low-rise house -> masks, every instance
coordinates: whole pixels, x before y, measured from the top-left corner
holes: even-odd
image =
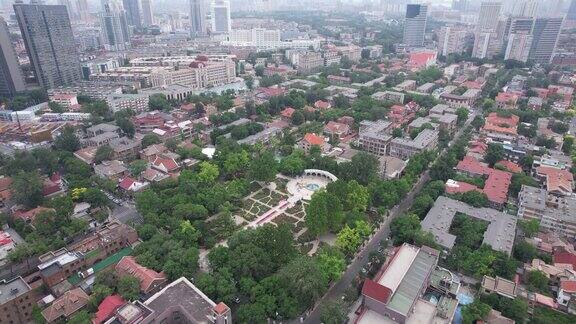
[[[463,160],[459,162],[455,169],[459,172],[472,177],[481,177],[485,178],[485,183],[484,187],[481,191],[485,193],[492,207],[498,209],[502,209],[506,204],[508,197],[508,193],[512,178],[510,173],[496,169],[489,168],[486,164],[482,163],[470,156],[465,156]],[[479,189],[474,186],[474,190]]]
[[[280,113],[281,119],[286,122],[289,123],[291,122],[293,114],[297,111],[293,108],[291,107],[287,107],[282,111]]]
[[[318,109],[322,111],[323,110],[327,110],[332,108],[332,106],[330,102],[321,100],[319,100],[314,103],[314,108]]]
[[[321,152],[327,152],[329,145],[325,140],[324,138],[313,133],[307,133],[304,137],[299,143],[299,147],[307,153],[309,152],[312,147],[317,146],[320,148]]]
[[[115,312],[122,306],[127,303],[122,297],[118,295],[111,295],[104,298],[98,307],[98,309],[94,315],[92,320],[92,324],[101,324],[106,322],[115,315]]]
[[[403,105],[405,100],[405,94],[401,92],[388,91],[384,91],[382,92],[378,92],[374,93],[371,97],[376,100],[381,101],[390,101],[396,104],[400,104]]]
[[[342,139],[350,134],[350,126],[348,125],[333,121],[329,121],[328,124],[325,125],[324,130],[324,134],[331,138],[331,139],[335,139],[342,140]]]
[[[138,192],[146,188],[148,184],[147,183],[138,181],[130,177],[126,177],[120,181],[118,186],[127,193],[130,194]]]
[[[539,97],[530,97],[528,100],[528,107],[529,109],[538,111],[542,109],[543,103],[543,99]]]
[[[148,294],[159,289],[167,280],[164,273],[159,273],[151,269],[149,269],[139,264],[133,256],[125,256],[115,265],[115,270],[119,277],[130,276],[136,277],[140,283],[140,291],[144,294]]]
[[[495,97],[496,104],[499,109],[516,109],[518,103],[519,97],[517,94],[508,92],[501,92]]]
[[[65,321],[71,318],[75,313],[79,311],[87,305],[88,305],[90,298],[81,288],[75,288],[64,293],[64,295],[52,302],[52,304],[42,311],[41,314],[48,323],[54,323],[60,321]]]
[[[147,168],[141,175],[142,179],[146,181],[151,183],[156,182],[158,182],[168,178],[170,176],[166,174],[155,169],[149,168]]]
[[[404,170],[407,165],[407,162],[401,159],[389,156],[381,156],[379,159],[379,172],[382,177],[386,179],[399,179]]]
[[[128,174],[128,170],[122,161],[113,160],[111,161],[104,161],[100,164],[94,166],[94,170],[96,175],[102,178],[109,179],[115,181],[121,179]]]
[[[510,299],[514,299],[518,294],[518,287],[516,283],[512,281],[499,277],[495,277],[484,276],[482,280],[481,287],[481,291],[486,294],[490,294],[495,293],[499,295]]]
[[[152,112],[145,112],[140,114],[133,117],[132,120],[138,132],[145,134],[149,133],[156,128],[159,128],[163,126],[167,120],[165,115],[159,112],[156,111]]]
[[[416,154],[420,153],[427,150],[432,150],[436,148],[438,144],[439,135],[438,131],[428,129],[424,129],[413,139],[397,138],[390,140],[389,153],[390,156],[399,158],[405,160],[409,159]]]
[[[493,309],[488,313],[488,315],[486,318],[486,322],[492,324],[515,324],[515,321],[504,316],[500,312]]]
[[[517,131],[519,122],[519,117],[514,115],[506,116],[502,116],[497,113],[490,113],[486,119],[485,124],[481,130],[481,134],[482,134],[496,141],[501,142],[511,142],[515,140],[518,135]]]
[[[131,139],[127,137],[123,137],[119,138],[113,140],[109,142],[109,144],[113,151],[112,158],[117,160],[128,161],[132,160],[138,157],[139,152],[141,148],[141,140]]]
[[[376,121],[362,121],[360,126],[359,135],[359,145],[366,151],[379,156],[385,156],[388,152],[388,147],[392,138],[390,134],[392,130],[392,123],[384,120],[380,120]]]
[[[176,161],[175,159],[161,154],[162,155],[157,155],[153,162],[151,162],[151,164],[152,168],[156,169],[164,173],[171,173],[176,172],[180,170],[180,166]]]
[[[9,200],[11,199],[12,195],[10,187],[12,183],[12,178],[4,176],[3,176],[1,177],[0,178],[0,204],[4,205]]]
[[[567,312],[571,314],[576,314],[576,280],[572,279],[570,280],[565,280],[561,281],[558,288],[558,292],[556,301],[560,309]]]
[[[167,152],[169,150],[162,144],[153,144],[144,149],[140,151],[140,158],[147,161],[152,162],[156,157],[157,156]]]
[[[534,176],[544,185],[549,193],[560,196],[569,196],[573,194],[574,182],[574,177],[572,173],[567,170],[559,169],[554,167],[544,166],[540,166],[535,169]]]
[[[5,264],[6,259],[9,253],[14,249],[15,245],[10,234],[9,233],[2,230],[0,230],[0,266]]]
[[[117,126],[109,124],[103,123],[90,127],[86,129],[86,133],[91,137],[106,133],[119,133],[121,129]]]
[[[327,78],[330,84],[337,85],[344,85],[352,83],[352,82],[351,78],[342,76],[334,75],[329,75]]]
[[[94,161],[98,147],[99,146],[89,146],[84,148],[83,148],[75,152],[74,151],[74,156],[85,163],[89,165],[93,165]]]
[[[412,91],[416,89],[417,83],[415,80],[406,80],[394,87],[394,90],[399,91]]]
[[[99,133],[99,134],[82,140],[82,145],[85,147],[97,147],[108,144],[112,141],[120,138],[120,136],[118,132],[107,132],[103,133]]]

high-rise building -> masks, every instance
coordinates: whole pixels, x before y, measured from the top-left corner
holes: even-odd
[[[500,52],[502,47],[502,40],[496,32],[476,32],[475,35],[474,44],[472,53],[472,57],[481,59],[488,58],[492,58]]]
[[[130,47],[130,34],[125,11],[116,3],[112,1],[107,1],[104,3],[104,11],[100,14],[102,36],[105,48],[111,51],[120,51]]]
[[[532,30],[533,40],[532,47],[530,53],[530,60],[539,63],[546,64],[550,63],[553,58],[555,52],[563,22],[563,18],[537,18],[534,23],[533,32]]]
[[[190,16],[191,36],[201,36],[205,35],[207,31],[206,16],[207,11],[206,8],[206,0],[190,0]]]
[[[497,27],[501,9],[502,9],[502,3],[498,2],[481,2],[480,8],[479,17],[476,30],[479,32],[494,32]]]
[[[73,84],[81,79],[81,71],[79,59],[69,17],[65,6],[59,5],[45,5],[16,3],[13,8],[19,25],[26,49],[36,76],[40,85],[45,88],[50,88]]]
[[[73,9],[72,5],[71,0],[59,0],[56,2],[60,5],[62,5],[66,6],[69,18],[72,20],[74,17],[73,13]]]
[[[90,16],[88,2],[87,0],[76,0],[76,4],[77,14],[79,20],[84,21],[88,20]]]
[[[142,22],[144,26],[144,27],[148,27],[154,25],[154,21],[152,4],[152,0],[141,0],[142,16]]]
[[[215,0],[212,9],[212,31],[215,33],[226,33],[230,32],[231,28],[230,7],[230,2],[227,0]]]
[[[465,12],[463,11],[468,11],[470,8],[470,0],[453,0],[452,3],[452,9],[455,10]]]
[[[576,21],[576,0],[572,0],[569,7],[566,17],[567,20]]]
[[[465,29],[452,26],[443,26],[438,34],[438,51],[440,55],[447,56],[453,54],[462,54],[466,50],[468,31]]]
[[[142,27],[142,20],[143,22],[142,14],[142,10],[140,0],[123,0],[123,7],[126,13],[127,24],[138,29]]]
[[[408,46],[413,47],[421,47],[424,45],[424,41],[427,18],[427,13],[428,9],[427,5],[419,4],[408,4],[406,7],[406,11],[403,42]]]
[[[527,62],[529,57],[530,50],[532,46],[533,40],[533,35],[526,33],[514,33],[509,35],[504,57],[505,60],[514,60],[522,62]]]
[[[522,17],[537,17],[538,13],[539,4],[537,0],[518,0],[509,2],[509,14],[513,16]]]
[[[17,55],[10,39],[8,27],[4,19],[0,17],[0,96],[5,97],[13,97],[17,92],[25,90],[25,85],[23,75],[18,63]]]

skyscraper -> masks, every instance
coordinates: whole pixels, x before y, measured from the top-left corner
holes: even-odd
[[[227,0],[215,0],[213,5],[212,12],[212,28],[213,32],[218,33],[228,33],[231,29],[230,6],[230,2]]]
[[[88,1],[86,0],[77,0],[76,3],[77,13],[79,20],[85,21],[89,19],[90,15],[89,12]]]
[[[206,16],[207,11],[206,8],[206,0],[190,0],[190,14],[191,36],[201,36],[205,35],[207,31]]]
[[[480,8],[479,17],[477,25],[477,32],[494,32],[497,27],[501,9],[502,9],[502,4],[499,2],[482,2]]]
[[[15,3],[14,9],[27,52],[39,83],[42,87],[47,88],[73,84],[81,79],[81,68],[68,14],[65,6],[59,5],[44,5]]]
[[[138,29],[142,28],[142,11],[140,3],[140,0],[123,0],[123,5],[126,15],[127,24]]]
[[[118,4],[111,1],[106,1],[104,4],[104,12],[101,13],[101,29],[102,37],[104,41],[104,45],[107,50],[114,51],[120,51],[130,47],[130,34],[125,11]]]
[[[403,42],[407,45],[411,47],[422,47],[424,44],[424,40],[427,18],[427,5],[417,4],[407,4],[406,11]]]
[[[572,0],[569,7],[566,17],[567,20],[576,21],[576,0]]]
[[[142,21],[144,26],[147,27],[154,25],[153,11],[152,4],[152,0],[141,0],[142,16]]]
[[[0,17],[0,96],[5,97],[13,97],[17,92],[25,90],[25,85],[22,72],[19,66],[17,56],[11,41],[8,27],[4,19]]]
[[[552,61],[556,48],[562,25],[564,19],[560,18],[537,18],[534,23],[533,32],[532,30],[533,40],[532,47],[530,53],[530,59],[537,63],[546,64],[550,63]]]
[[[58,0],[58,4],[66,6],[68,13],[69,16],[72,21],[73,17],[73,8],[71,2],[71,0]]]

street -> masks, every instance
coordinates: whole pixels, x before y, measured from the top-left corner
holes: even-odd
[[[390,225],[392,221],[409,210],[416,197],[430,179],[429,171],[426,171],[419,179],[413,188],[401,202],[401,203],[390,210],[387,217],[382,225],[366,244],[362,250],[345,271],[340,280],[330,287],[324,296],[317,301],[315,307],[303,322],[309,324],[316,324],[321,323],[320,318],[320,306],[323,301],[329,300],[338,299],[345,293],[354,279],[368,262],[368,259],[371,252],[378,251],[380,240],[387,238],[390,234]],[[473,112],[463,127],[461,127],[450,143],[450,147],[459,138],[463,135],[464,131],[470,124],[477,114]],[[445,150],[440,153],[445,153]]]

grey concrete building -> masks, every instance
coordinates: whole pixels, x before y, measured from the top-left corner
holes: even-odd
[[[359,143],[365,151],[372,153],[379,156],[382,156],[387,154],[389,144],[392,139],[390,135],[392,123],[382,120],[376,121],[364,121],[360,123],[359,138]]]
[[[25,85],[23,75],[18,63],[18,59],[10,38],[8,27],[4,19],[0,17],[0,96],[7,97],[13,97],[17,92],[25,90]]]
[[[494,250],[503,252],[509,255],[511,254],[514,242],[516,226],[516,218],[512,216],[490,208],[476,208],[456,200],[441,196],[436,201],[432,208],[421,223],[423,230],[432,233],[437,243],[449,250],[453,247],[456,241],[456,236],[449,232],[453,219],[457,213],[461,213],[476,219],[485,221],[489,223],[486,231],[483,237],[483,243],[491,246]]]
[[[81,80],[81,71],[79,58],[67,10],[64,5],[48,5],[15,3],[14,8],[15,13],[29,57],[39,83],[42,87],[47,88],[73,84]]]
[[[400,138],[396,138],[391,141],[389,146],[389,150],[388,155],[405,160],[410,159],[414,155],[422,152],[426,150],[432,150],[436,148],[438,144],[439,132],[435,130],[428,129],[424,129],[413,139]]]
[[[406,8],[406,12],[404,30],[403,41],[407,46],[412,47],[422,47],[424,44],[425,32],[426,28],[428,7],[427,5],[419,4],[408,4]]]

